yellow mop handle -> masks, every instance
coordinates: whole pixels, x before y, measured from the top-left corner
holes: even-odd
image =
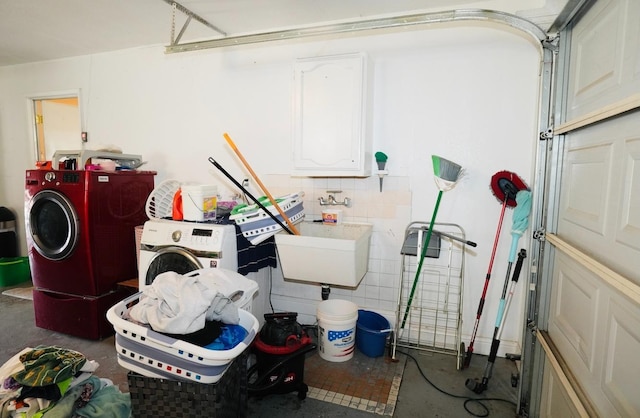
[[[240,159],[249,172],[268,198],[270,202],[277,210],[282,217],[284,219],[291,230],[295,235],[300,235],[299,231],[298,231],[289,218],[280,207],[276,201],[263,184],[258,177],[249,164],[238,149],[233,141],[227,133],[224,133],[223,135],[225,139]]]

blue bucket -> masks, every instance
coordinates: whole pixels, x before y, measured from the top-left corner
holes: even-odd
[[[356,346],[361,352],[370,357],[379,357],[383,355],[385,350],[386,340],[389,333],[390,324],[388,320],[380,314],[370,311],[362,310],[358,310],[358,317],[356,325]]]

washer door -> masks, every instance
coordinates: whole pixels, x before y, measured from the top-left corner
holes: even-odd
[[[77,213],[70,200],[60,193],[52,190],[45,190],[37,193],[31,200],[27,218],[27,231],[37,252],[49,260],[62,260],[70,256],[76,247],[80,233]]]
[[[159,274],[170,271],[180,274],[185,274],[195,270],[204,268],[197,257],[182,247],[171,246],[160,249],[151,259],[147,271],[145,279],[145,284],[150,285]]]

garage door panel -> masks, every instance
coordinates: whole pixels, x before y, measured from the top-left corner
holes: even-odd
[[[565,185],[563,187],[563,219],[598,235],[604,236],[608,209],[607,202],[611,177],[611,155],[612,144],[608,143],[570,150],[567,157]]]
[[[566,135],[565,140],[566,151],[560,197],[557,234],[565,240],[634,282],[640,285],[640,269],[631,261],[640,259],[640,174],[640,112],[636,111]]]
[[[638,48],[640,32],[637,23],[637,17],[640,12],[640,3],[636,0],[598,0],[590,11],[573,29],[571,55],[572,81],[568,83],[567,112],[567,120],[578,118],[599,109],[628,97],[631,92],[640,90],[640,65],[640,54]]]
[[[551,309],[551,315],[552,321],[549,328],[549,334],[562,352],[572,352],[566,362],[589,372],[593,372],[594,351],[597,322],[597,313],[599,297],[599,292],[597,284],[584,268],[561,256],[557,261],[555,269],[554,278],[556,284]]]
[[[612,295],[609,305],[607,340],[604,369],[601,383],[602,390],[609,401],[622,416],[640,416],[639,380],[640,372],[640,364],[637,360],[637,355],[640,351],[640,309],[632,306],[624,299],[616,295]]]
[[[567,393],[558,381],[558,376],[547,362],[546,362],[543,377],[543,385],[545,388],[545,392],[542,397],[541,410],[540,416],[551,418],[569,418],[580,417],[580,415],[571,402]]]
[[[575,104],[583,101],[585,96],[592,96],[615,86],[620,80],[620,49],[610,47],[617,44],[619,31],[616,29],[622,19],[622,5],[609,1],[611,7],[605,7],[589,27],[582,27],[583,31],[576,31],[576,37],[577,41],[574,47],[576,51],[575,63],[577,64],[575,77],[574,98]]]
[[[640,253],[640,193],[638,192],[640,189],[640,138],[635,138],[626,141],[624,149],[625,155],[623,159],[624,182],[623,191],[621,199],[621,212],[619,226],[616,238],[616,241]]]
[[[605,283],[595,274],[563,253],[557,253],[554,269],[554,282],[550,310],[550,320],[548,332],[568,368],[584,392],[588,394],[593,406],[600,416],[615,417],[640,416],[640,401],[639,390],[640,362],[636,361],[640,348],[640,307],[622,293]],[[562,400],[545,399],[546,404],[557,406]],[[546,396],[557,396],[545,387]]]

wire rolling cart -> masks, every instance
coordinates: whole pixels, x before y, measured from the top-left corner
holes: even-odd
[[[401,275],[397,309],[397,318],[392,338],[392,358],[395,359],[397,347],[402,347],[454,355],[456,356],[456,367],[459,371],[462,367],[465,350],[461,339],[463,280],[466,240],[464,230],[456,224],[444,223],[435,223],[413,297],[410,301],[414,281],[428,230],[429,223],[416,221],[409,224],[406,229],[402,248]]]

